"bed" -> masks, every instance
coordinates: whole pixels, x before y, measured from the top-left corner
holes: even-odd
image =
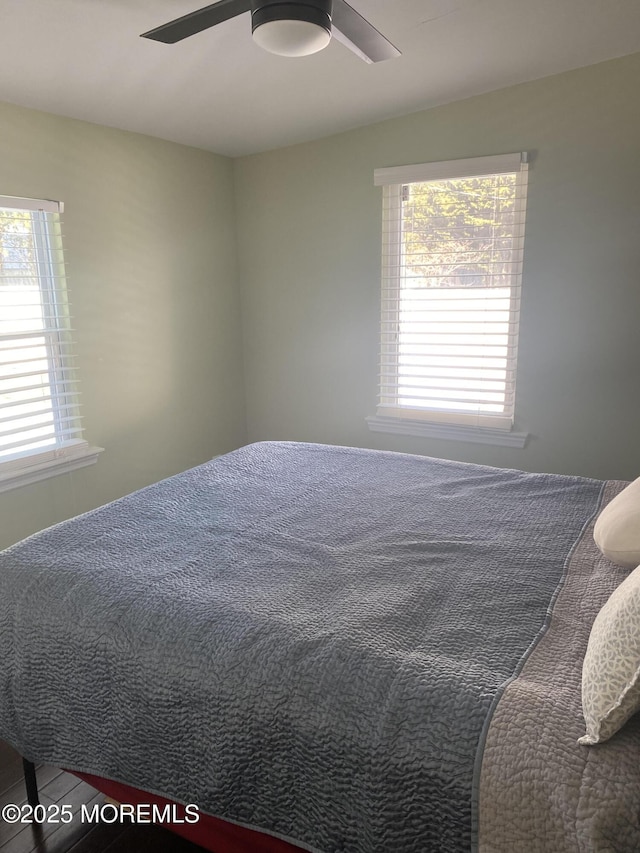
[[[640,727],[636,716],[605,744],[592,747],[576,743],[584,731],[580,691],[582,662],[594,617],[629,571],[610,562],[593,543],[593,524],[599,513],[627,483],[515,471],[395,453],[290,442],[260,442],[236,451],[40,533],[0,554],[0,735],[29,760],[64,767],[116,789],[197,806],[212,819],[210,836],[197,839],[213,850],[231,850],[215,833],[228,827],[240,850],[304,850],[320,853],[407,853],[640,850]]]

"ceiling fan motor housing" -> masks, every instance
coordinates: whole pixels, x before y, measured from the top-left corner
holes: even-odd
[[[260,48],[277,55],[294,57],[311,55],[324,49],[331,42],[332,26],[337,37],[351,50],[367,62],[377,62],[399,56],[401,52],[344,0],[218,0],[212,4],[143,33],[141,37],[172,44],[251,10],[253,40]]]
[[[314,24],[322,28],[330,35],[331,33],[332,0],[298,0],[298,2],[282,2],[282,0],[252,0],[251,7],[252,33],[263,24],[281,20],[302,21]]]

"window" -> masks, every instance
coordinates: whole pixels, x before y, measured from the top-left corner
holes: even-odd
[[[82,437],[78,407],[78,382],[70,348],[68,311],[66,297],[60,218],[62,203],[0,196],[0,491],[95,461],[99,449],[89,447]]]
[[[521,435],[504,441],[499,438],[513,428],[521,274],[523,258],[527,171],[526,154],[518,154],[381,169],[375,172],[375,184],[383,186],[383,235],[380,391],[376,418],[368,418],[371,429],[468,438],[473,432],[497,443],[520,444]],[[425,432],[424,424],[441,425]]]

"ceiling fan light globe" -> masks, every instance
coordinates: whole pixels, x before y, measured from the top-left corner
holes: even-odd
[[[331,40],[331,34],[324,27],[308,21],[298,20],[281,20],[266,21],[253,30],[253,39],[262,48],[271,53],[282,56],[299,57],[313,54],[325,48]]]

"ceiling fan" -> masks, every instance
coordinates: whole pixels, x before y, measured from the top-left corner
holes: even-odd
[[[253,39],[263,48],[270,52],[286,56],[300,56],[312,54],[326,47],[333,36],[361,58],[370,63],[397,57],[401,54],[384,36],[344,0],[252,0],[219,0],[213,4],[178,18],[142,34],[142,37],[172,44],[250,10]]]

